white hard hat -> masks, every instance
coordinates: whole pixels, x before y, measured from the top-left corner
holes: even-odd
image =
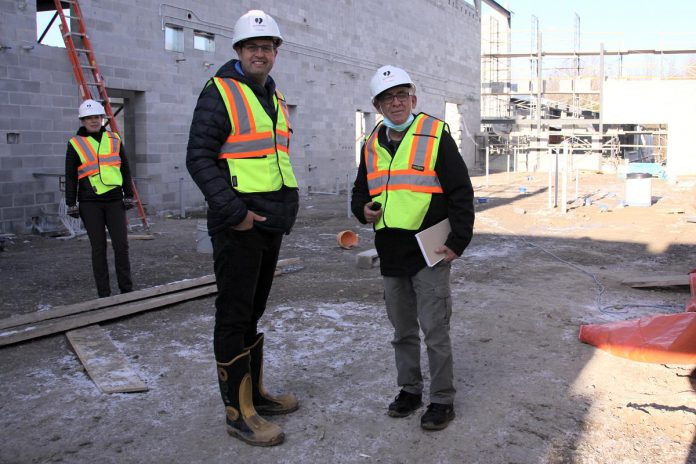
[[[373,102],[380,93],[393,87],[404,85],[408,85],[415,91],[415,85],[406,71],[400,68],[390,65],[385,65],[378,69],[370,81],[370,89]]]
[[[280,46],[283,40],[276,22],[271,16],[260,10],[250,10],[239,18],[235,24],[233,35],[233,46],[236,46],[238,42],[251,38],[258,37],[271,37],[276,39],[276,46]]]
[[[88,99],[83,101],[79,108],[78,116],[80,119],[85,117],[97,115],[103,116],[106,114],[104,108],[100,103],[92,99]]]

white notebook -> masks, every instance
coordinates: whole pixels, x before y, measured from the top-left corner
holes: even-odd
[[[415,235],[422,253],[428,266],[432,267],[444,258],[445,254],[434,253],[436,249],[444,245],[451,230],[450,220],[446,218],[438,223],[420,232]]]

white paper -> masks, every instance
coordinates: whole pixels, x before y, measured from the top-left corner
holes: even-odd
[[[439,253],[435,253],[436,249],[444,245],[451,230],[450,220],[446,218],[438,223],[420,232],[415,235],[422,253],[428,266],[432,267],[444,258],[445,254]]]

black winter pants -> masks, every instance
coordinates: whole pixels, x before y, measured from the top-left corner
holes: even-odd
[[[243,351],[245,346],[250,346],[256,339],[258,322],[264,312],[272,284],[282,241],[282,234],[270,234],[253,229],[246,231],[227,230],[212,235],[214,267],[218,291],[215,303],[216,307],[214,334],[214,353],[217,362],[228,362]]]
[[[119,289],[123,293],[132,291],[132,286],[129,258],[126,217],[124,205],[121,200],[99,202],[95,201],[88,201],[80,202],[79,207],[80,214],[89,238],[92,250],[92,267],[99,298],[111,295],[107,257],[107,240],[105,228],[107,228],[111,239],[114,252],[116,274]]]

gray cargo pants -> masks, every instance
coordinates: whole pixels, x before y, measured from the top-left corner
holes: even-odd
[[[384,276],[385,296],[387,315],[394,328],[394,337],[391,343],[394,347],[397,372],[397,384],[408,393],[421,394],[423,389],[423,381],[420,363],[420,336],[419,329],[423,331],[428,357],[431,381],[430,388],[430,402],[448,404],[453,403],[456,390],[453,384],[453,361],[450,334],[451,299],[450,284],[450,264],[442,262],[431,268],[425,267],[413,276],[403,277],[392,277]]]

